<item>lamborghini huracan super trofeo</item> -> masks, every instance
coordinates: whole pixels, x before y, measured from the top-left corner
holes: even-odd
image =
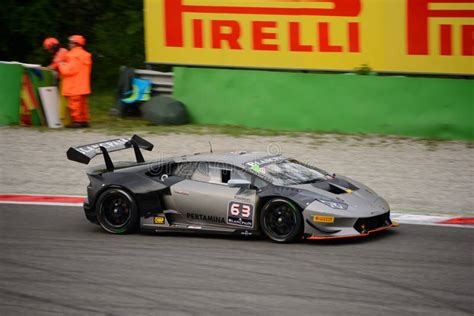
[[[335,175],[293,159],[261,152],[250,152],[240,151],[222,154],[212,153],[187,155],[145,162],[140,149],[153,150],[153,145],[135,134],[131,139],[124,138],[70,148],[67,152],[68,159],[86,164],[98,154],[104,155],[105,165],[90,168],[87,173],[90,182],[87,188],[87,198],[84,203],[85,214],[88,220],[99,225],[109,233],[120,234],[138,231],[169,232],[193,232],[248,235],[264,235],[276,242],[289,242],[300,239],[326,239],[361,236],[398,225],[391,222],[389,206],[385,200],[363,184],[339,175]],[[130,148],[135,151],[136,161],[112,163],[109,152]]]

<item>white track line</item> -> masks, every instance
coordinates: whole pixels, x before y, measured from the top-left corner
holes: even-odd
[[[474,228],[474,225],[450,224],[445,224],[440,222],[451,220],[455,218],[459,218],[461,216],[453,216],[431,215],[427,215],[413,214],[403,213],[391,212],[390,216],[393,221],[403,224],[423,225],[438,226],[460,227],[469,228]]]

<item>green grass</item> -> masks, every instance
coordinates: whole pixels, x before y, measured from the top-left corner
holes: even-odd
[[[101,91],[103,92],[94,92],[89,98],[91,119],[91,127],[88,131],[95,132],[99,132],[112,135],[129,135],[133,133],[148,134],[191,134],[200,135],[219,134],[228,135],[236,137],[253,136],[277,136],[298,137],[303,135],[318,138],[318,143],[321,135],[328,134],[327,132],[307,131],[294,131],[270,129],[266,129],[248,128],[239,126],[227,125],[222,126],[218,125],[203,125],[191,124],[175,126],[154,125],[140,117],[127,117],[123,118],[119,116],[111,114],[111,110],[115,100],[114,92]],[[426,143],[428,147],[435,147],[437,142],[449,141],[450,140],[421,137],[413,137],[397,135],[375,135],[338,133],[332,132],[332,134],[342,141],[346,137],[356,137],[362,139],[369,137],[380,137],[395,140],[405,140],[410,139]],[[473,142],[467,141],[466,145],[471,147]]]
[[[426,138],[391,135],[374,135],[318,132],[316,131],[299,131],[277,130],[250,128],[235,126],[203,125],[191,124],[176,126],[160,126],[154,125],[139,117],[128,117],[124,118],[110,113],[115,99],[113,92],[106,92],[94,92],[89,99],[91,119],[91,128],[84,131],[99,132],[104,134],[115,135],[148,134],[187,134],[204,135],[215,134],[228,135],[236,137],[255,136],[283,136],[295,138],[302,136],[313,137],[318,145],[326,141],[319,136],[331,134],[339,141],[343,141],[347,137],[355,137],[361,141],[369,137],[377,137],[377,145],[380,141],[380,137],[393,141],[402,140],[413,140],[423,142],[432,150],[436,149],[437,142],[443,142],[447,140],[441,140]],[[65,130],[63,129],[52,129],[45,127],[32,127],[41,132],[51,132]],[[464,142],[468,148],[474,148],[474,142]]]
[[[110,113],[114,103],[115,98],[112,92],[95,92],[90,96],[89,100],[91,120],[91,126],[90,131],[95,131],[110,134],[129,134],[133,132],[164,134],[175,133],[204,135],[205,134],[223,134],[235,136],[256,135],[267,136],[286,135],[297,134],[297,132],[280,131],[276,130],[257,129],[234,126],[201,125],[191,124],[175,126],[160,126],[154,125],[139,117],[121,117]]]

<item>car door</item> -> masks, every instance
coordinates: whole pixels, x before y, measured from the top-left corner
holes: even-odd
[[[216,163],[200,162],[197,166],[190,178],[175,184],[171,188],[171,192],[174,204],[179,212],[183,215],[188,222],[205,226],[207,225],[251,229],[255,227],[255,208],[257,195],[255,189],[230,187],[227,182],[231,179],[246,179],[250,181],[251,176],[242,170],[228,165]]]

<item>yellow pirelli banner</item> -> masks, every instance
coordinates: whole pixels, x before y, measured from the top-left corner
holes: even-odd
[[[364,63],[376,71],[394,72],[458,74],[474,75],[474,0],[231,0],[145,0],[146,53],[148,62],[154,63],[262,68],[325,70],[352,70]]]

